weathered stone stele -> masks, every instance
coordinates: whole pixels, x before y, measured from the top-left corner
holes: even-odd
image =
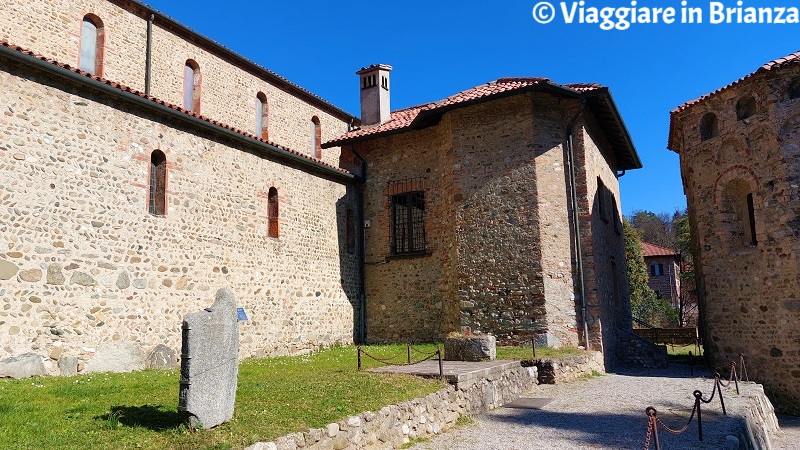
[[[187,420],[192,427],[212,428],[233,418],[237,385],[239,334],[235,299],[233,293],[226,289],[220,289],[217,293],[214,303],[203,311],[184,316],[181,358],[181,374],[178,410],[186,415]]]

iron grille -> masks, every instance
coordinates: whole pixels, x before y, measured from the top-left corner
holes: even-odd
[[[422,254],[427,252],[425,229],[425,202],[424,179],[410,179],[389,183],[388,190],[390,196],[391,220],[391,255],[401,255]]]

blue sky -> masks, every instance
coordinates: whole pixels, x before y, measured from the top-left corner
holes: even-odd
[[[555,19],[545,26],[533,20],[532,11],[539,0],[451,1],[316,1],[292,2],[228,0],[148,0],[148,4],[184,24],[306,88],[353,114],[359,115],[357,68],[376,63],[392,64],[392,110],[438,99],[503,76],[544,76],[558,83],[595,82],[609,86],[645,167],[621,177],[623,214],[637,210],[670,211],[685,207],[677,155],[666,149],[670,109],[740,78],[769,61],[800,50],[800,24],[709,24],[710,1],[687,0],[689,7],[700,7],[704,14],[704,24],[635,24],[626,30],[601,30],[597,24],[565,24],[558,2],[552,2],[557,10]],[[749,0],[742,6],[763,7],[797,6],[796,0]],[[674,7],[680,16],[680,0],[639,0],[636,7]],[[585,0],[585,7],[631,7],[631,1]],[[736,7],[735,1],[726,0],[724,6]]]

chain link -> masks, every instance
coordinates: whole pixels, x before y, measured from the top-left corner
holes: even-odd
[[[361,353],[374,360],[383,364],[388,365],[406,366],[418,364],[425,361],[429,360],[438,355],[438,350],[430,354],[425,358],[415,362],[409,363],[395,363],[391,361],[401,355],[402,353],[386,358],[379,358],[369,354],[365,350],[361,349]]]
[[[643,449],[644,450],[649,450],[652,433],[655,423],[652,416],[648,416],[648,423],[645,442]]]
[[[678,430],[672,429],[665,424],[660,418],[655,417],[655,419],[660,426],[665,430],[670,433],[675,435],[680,434],[686,431],[691,423],[694,417],[697,407],[696,401],[694,406],[690,417],[684,426]]]

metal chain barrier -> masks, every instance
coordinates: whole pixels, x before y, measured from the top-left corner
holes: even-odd
[[[696,389],[693,393],[695,400],[691,415],[685,425],[679,429],[673,429],[669,427],[657,417],[657,412],[654,407],[650,406],[645,411],[648,418],[648,426],[643,449],[649,450],[651,441],[654,441],[656,450],[660,450],[660,445],[658,437],[658,428],[659,426],[668,432],[676,435],[685,432],[688,428],[696,413],[698,425],[698,439],[703,442],[702,419],[701,406],[703,403],[708,404],[712,402],[718,392],[722,411],[725,416],[727,413],[721,388],[730,386],[731,382],[735,383],[737,395],[740,394],[738,384],[741,380],[737,368],[737,363],[732,360],[729,380],[725,382],[721,381],[720,373],[715,373],[714,380],[714,384],[711,396],[707,399],[703,398],[702,392]],[[739,353],[739,366],[746,381],[749,381],[745,365],[744,354]]]
[[[412,361],[411,358],[412,345],[408,344],[406,349],[407,359],[406,363],[391,362],[403,353],[401,352],[390,357],[380,358],[370,354],[360,346],[358,346],[358,371],[362,370],[362,355],[363,355],[384,365],[408,366],[415,365],[434,358],[434,357],[438,357],[439,365],[439,377],[443,379],[443,370],[442,351],[440,347],[435,351],[431,353],[423,352],[413,349],[415,352],[426,355],[424,358],[417,361]]]

